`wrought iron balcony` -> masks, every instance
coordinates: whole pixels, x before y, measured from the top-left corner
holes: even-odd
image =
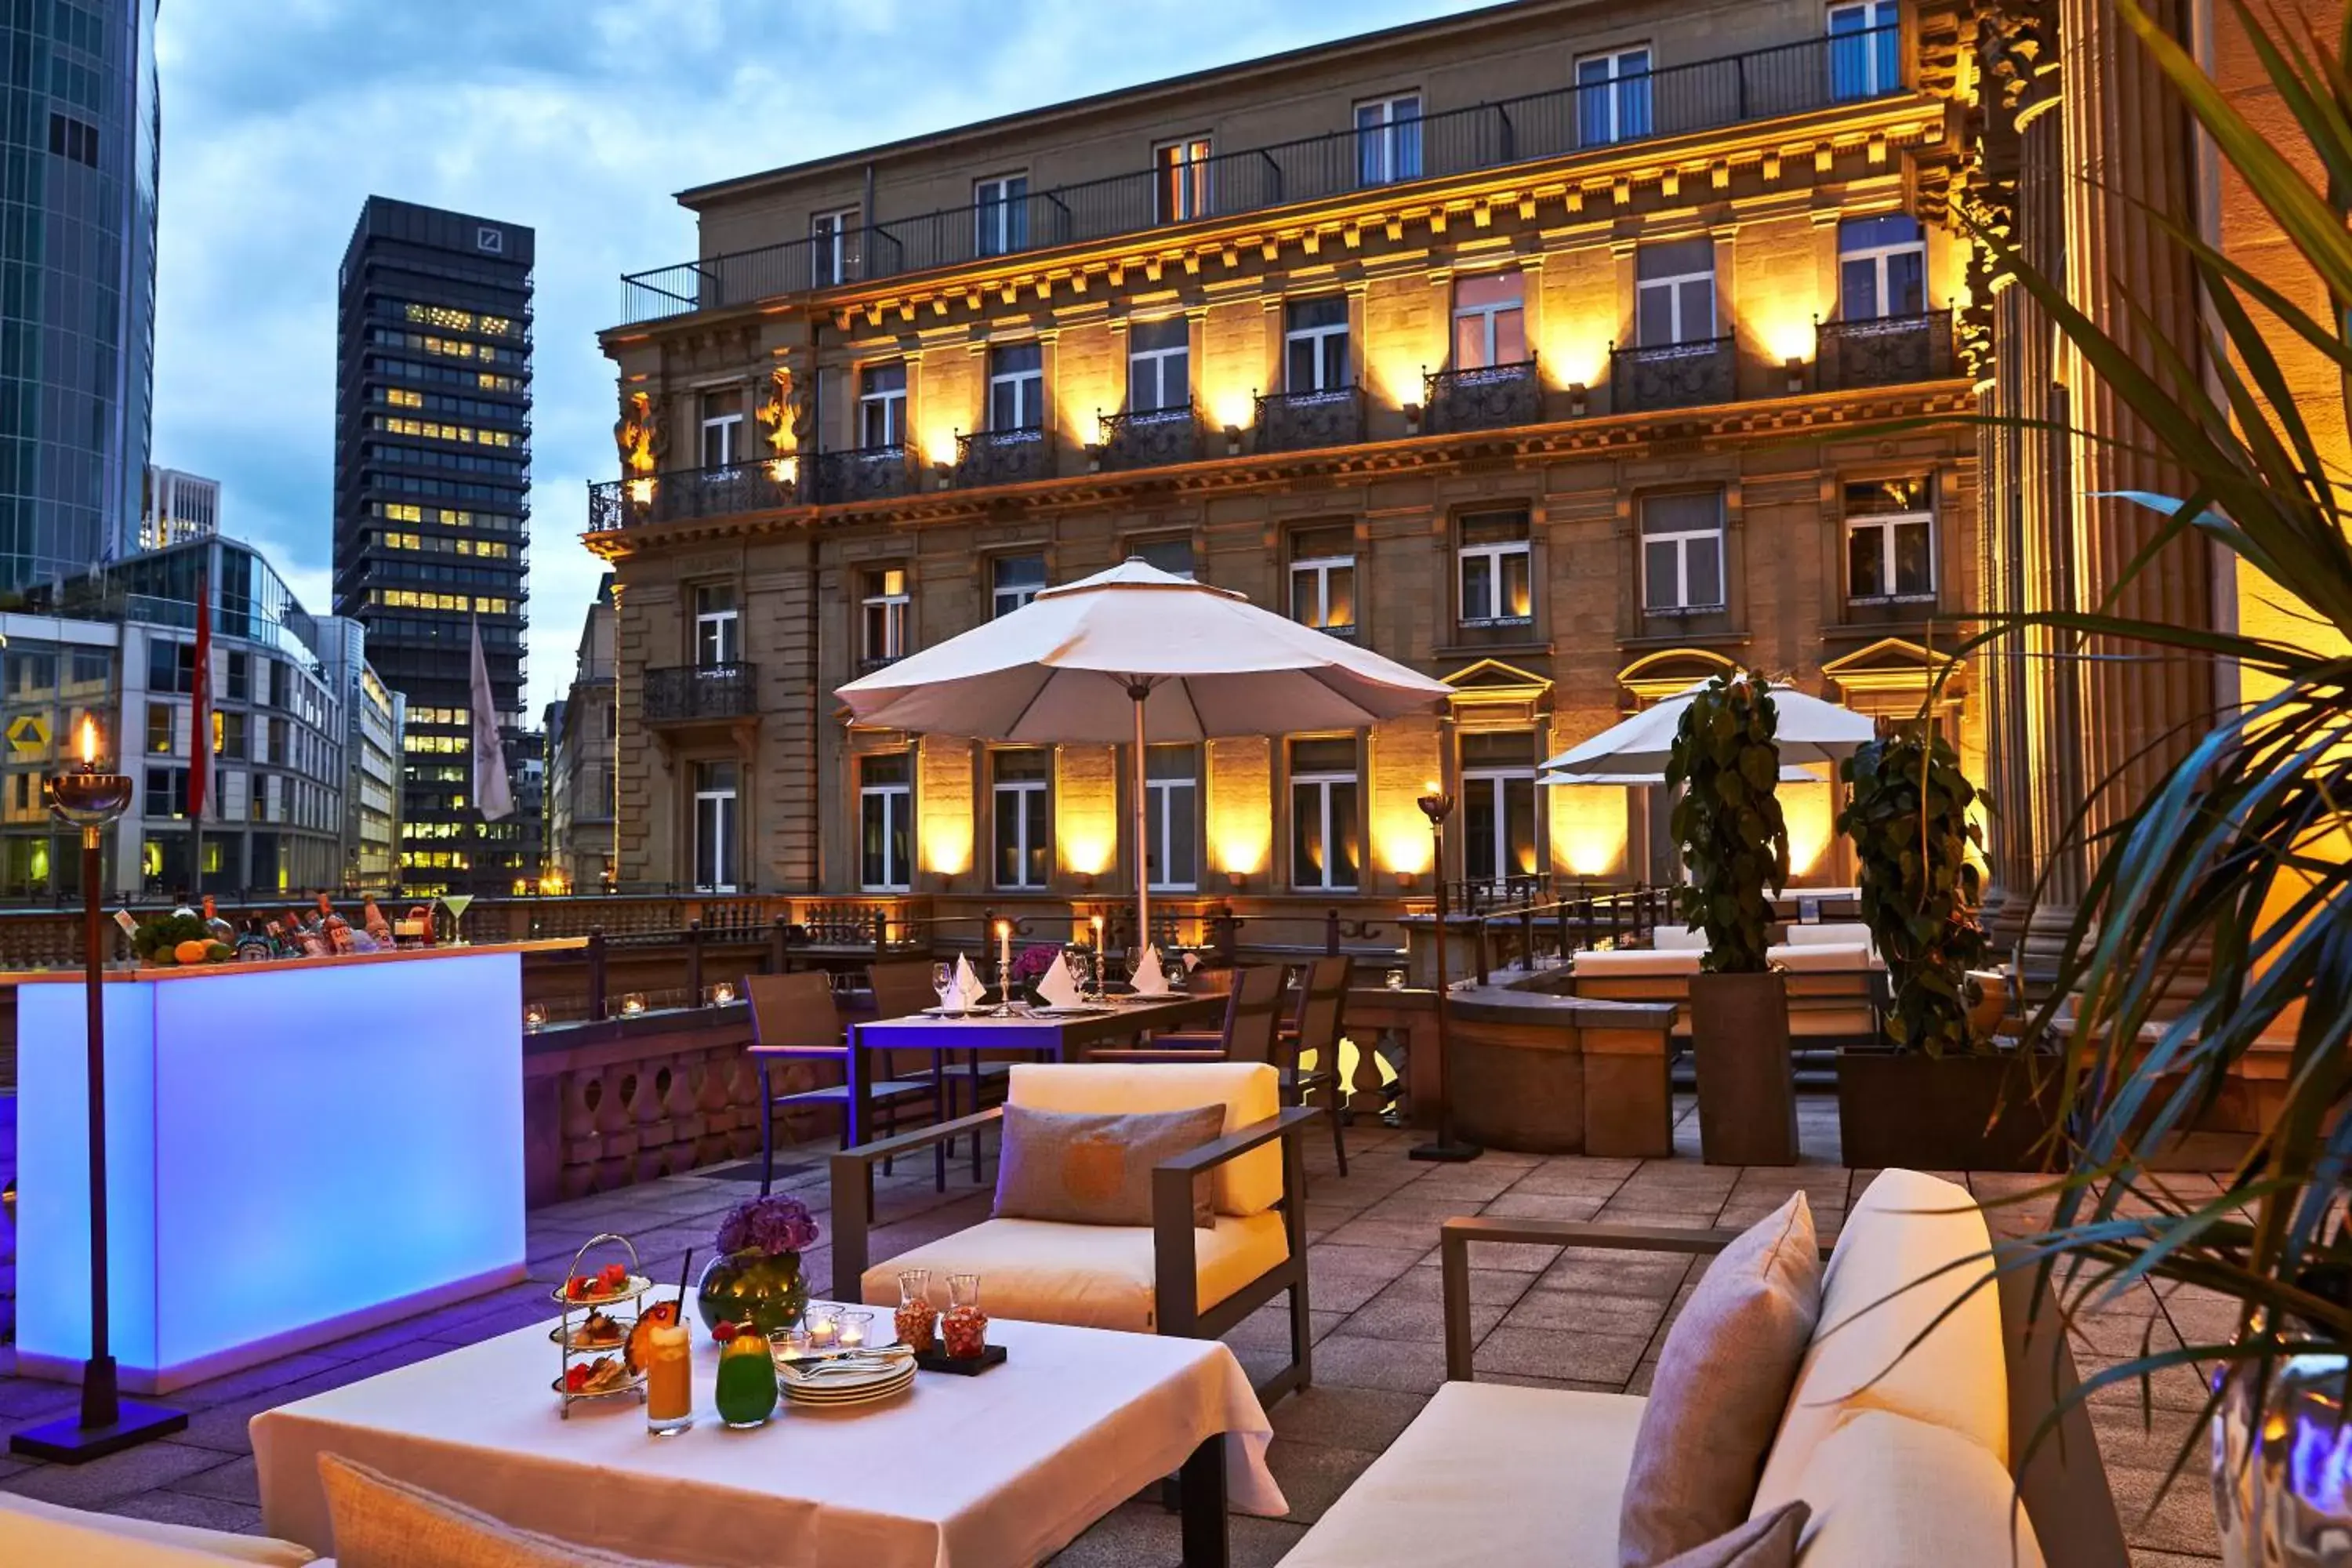
[[[1255,450],[1260,453],[1299,451],[1353,444],[1363,439],[1365,429],[1364,395],[1360,385],[1333,390],[1259,395],[1255,398]]]
[[[1019,483],[1053,477],[1053,445],[1047,431],[1034,426],[996,431],[980,431],[959,435],[955,482],[961,489]]]
[[[1821,391],[1899,384],[1948,378],[1956,374],[1950,310],[1910,315],[1816,323],[1816,383]]]
[[[1444,370],[1423,374],[1423,430],[1434,434],[1507,427],[1541,422],[1543,397],[1537,360],[1532,356],[1525,361],[1484,367]]]
[[[797,505],[800,499],[791,465],[778,462],[750,462],[724,467],[666,472],[658,475],[590,484],[589,531],[598,531],[664,522],[725,516]]]
[[[755,666],[745,663],[649,668],[645,674],[644,710],[646,721],[655,724],[677,724],[730,720],[756,713]]]
[[[917,489],[911,450],[903,445],[809,454],[801,459],[803,493],[812,503],[831,504],[902,496]]]
[[[992,258],[1339,197],[1387,184],[1413,184],[1868,100],[1907,90],[1899,26],[1790,43],[1622,78],[1437,112],[1373,130],[1344,129],[1297,141],[1226,152],[1207,160],[1196,175],[1206,210],[1175,215],[1166,211],[1162,173],[1150,169],[1031,193],[1013,201],[961,205],[926,214],[869,220],[857,229],[696,259],[624,277],[623,317],[629,322],[648,321],[859,281],[988,261]]]
[[[1189,404],[1180,407],[1139,412],[1129,411],[1097,416],[1100,428],[1099,462],[1105,470],[1120,470],[1195,461],[1203,456],[1203,433],[1196,406]]]
[[[1611,349],[1611,383],[1613,410],[1621,413],[1727,403],[1737,396],[1737,356],[1734,338],[1727,336],[1675,344]]]

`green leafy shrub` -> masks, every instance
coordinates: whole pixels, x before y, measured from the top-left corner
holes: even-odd
[[[1871,742],[1842,764],[1841,773],[1852,793],[1835,825],[1853,843],[1859,864],[1861,910],[1893,982],[1893,1003],[1885,1018],[1885,1032],[1897,1048],[1922,1050],[1934,1057],[1971,1048],[1967,972],[1983,962],[1990,942],[1976,917],[1980,876],[1968,853],[1981,843],[1980,830],[1967,816],[1979,794],[1964,774],[1952,745],[1921,723]]]
[[[1673,810],[1670,827],[1692,878],[1676,890],[1678,912],[1691,928],[1704,931],[1708,943],[1702,968],[1710,973],[1761,973],[1767,970],[1773,911],[1769,900],[1786,882],[1789,873],[1788,829],[1775,791],[1779,770],[1776,710],[1768,679],[1754,671],[1718,675],[1694,696],[1679,722],[1664,778],[1668,786],[1683,786]]]

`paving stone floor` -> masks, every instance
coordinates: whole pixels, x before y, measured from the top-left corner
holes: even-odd
[[[1495,1153],[1462,1166],[1413,1163],[1404,1156],[1412,1136],[1366,1124],[1349,1130],[1350,1175],[1338,1177],[1327,1142],[1310,1138],[1309,1229],[1316,1385],[1273,1406],[1270,1463],[1293,1508],[1289,1520],[1233,1519],[1235,1563],[1273,1564],[1410,1421],[1444,1379],[1436,1228],[1445,1216],[1474,1214],[1700,1226],[1751,1223],[1802,1186],[1826,1239],[1871,1175],[1839,1164],[1834,1102],[1809,1098],[1801,1112],[1805,1163],[1789,1169],[1709,1167],[1697,1162],[1696,1117],[1683,1106],[1675,1160],[1546,1159]],[[656,1279],[676,1274],[687,1248],[705,1248],[718,1213],[756,1188],[742,1182],[692,1174],[537,1210],[530,1216],[530,1283],[182,1391],[173,1401],[194,1415],[186,1434],[79,1468],[32,1464],[0,1452],[0,1488],[70,1505],[240,1531],[259,1529],[258,1495],[246,1424],[253,1413],[547,1318],[547,1283],[561,1278],[578,1243],[601,1229],[630,1234]],[[1592,1389],[1643,1391],[1670,1314],[1697,1265],[1543,1248],[1485,1248],[1472,1277],[1481,1377]],[[2138,1568],[2181,1568],[2219,1556],[2200,1461],[2167,1492],[2158,1486],[2201,1401],[2199,1379],[2184,1368],[2152,1389],[2152,1424],[2144,1425],[2137,1384],[2095,1394],[2093,1415]],[[2084,1329],[2083,1363],[2228,1331],[2228,1305],[2188,1292],[2143,1289]],[[880,1184],[877,1257],[960,1227],[984,1213],[988,1196],[963,1179],[935,1195],[929,1169],[905,1166]],[[1113,1512],[1055,1560],[1067,1568],[1138,1568],[1180,1561],[1175,1517],[1140,1499]],[[69,1409],[73,1392],[56,1384],[0,1376],[0,1436]],[[1244,1363],[1259,1363],[1282,1342],[1275,1307],[1228,1336]],[[1958,1176],[1986,1200],[2017,1193],[2022,1177]],[[788,1184],[820,1210],[825,1196],[821,1163]],[[2000,1229],[2029,1228],[2032,1216],[2014,1207],[1992,1211]],[[814,1279],[831,1279],[830,1258],[821,1247],[812,1259]],[[13,1239],[0,1227],[0,1268],[13,1262]]]

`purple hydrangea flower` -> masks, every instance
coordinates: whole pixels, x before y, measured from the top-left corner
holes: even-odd
[[[802,1252],[814,1246],[818,1238],[818,1227],[809,1209],[800,1200],[785,1195],[767,1195],[745,1201],[730,1210],[721,1222],[716,1237],[716,1247],[724,1255],[751,1251],[768,1256]]]
[[[1043,977],[1062,956],[1062,949],[1054,945],[1038,944],[1026,947],[1013,960],[1011,979],[1014,984],[1033,984]]]

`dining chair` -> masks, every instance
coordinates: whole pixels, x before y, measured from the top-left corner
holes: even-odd
[[[838,1107],[842,1112],[842,1147],[847,1147],[849,1085],[848,1048],[830,976],[821,970],[745,977],[754,1039],[750,1050],[759,1067],[761,1112],[761,1194],[772,1191],[774,1162],[774,1125],[777,1108]],[[901,1110],[926,1098],[936,1100],[936,1088],[928,1082],[883,1079],[870,1085],[867,1105],[887,1134],[896,1130]],[[777,1093],[776,1075],[796,1062],[840,1068],[841,1082]],[[944,1155],[935,1155],[935,1174],[943,1187]]]
[[[1168,1031],[1153,1035],[1145,1046],[1132,1049],[1105,1048],[1089,1051],[1087,1060],[1098,1061],[1201,1060],[1216,1059],[1277,1064],[1277,1040],[1285,973],[1278,963],[1238,967],[1227,992],[1224,1018],[1218,1031]]]
[[[984,1095],[993,1093],[992,1103],[1003,1103],[1003,1080],[1010,1063],[981,1060],[979,1047],[958,1051],[947,1049],[925,1053],[929,1060],[905,1067],[895,1058],[877,1066],[886,1075],[914,1079],[928,1076],[937,1096],[940,1118],[950,1119],[982,1108]],[[932,984],[933,962],[926,959],[872,963],[866,972],[877,1018],[912,1016],[940,1003]],[[975,1134],[971,1159],[975,1185],[983,1179],[983,1152]],[[938,1158],[942,1191],[944,1164],[953,1154],[953,1141],[941,1146]]]
[[[1344,954],[1318,958],[1307,965],[1297,987],[1292,1017],[1282,1025],[1278,1035],[1283,1104],[1299,1106],[1308,1091],[1319,1095],[1329,1120],[1339,1173],[1344,1178],[1349,1173],[1342,1122],[1347,1096],[1339,1060],[1345,1004],[1352,977],[1353,959]],[[1305,1056],[1311,1051],[1316,1066],[1310,1069],[1304,1065]]]

